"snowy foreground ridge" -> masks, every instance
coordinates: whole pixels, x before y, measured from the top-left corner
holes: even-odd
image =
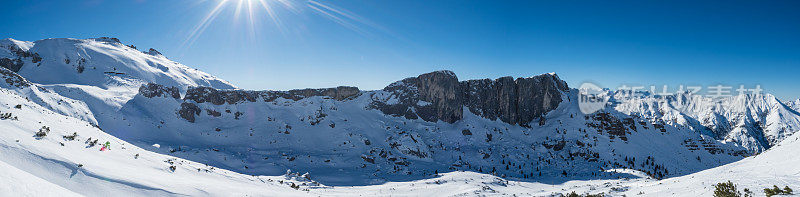
[[[553,73],[521,78],[459,80],[452,71],[437,71],[403,79],[380,90],[367,91],[352,87],[274,91],[241,90],[226,81],[168,59],[155,49],[142,51],[115,38],[48,39],[31,42],[8,39],[0,40],[0,196],[96,196],[100,195],[149,196],[481,196],[485,195],[556,196],[569,193],[620,196],[712,196],[715,184],[729,180],[762,196],[764,188],[780,185],[800,189],[800,159],[793,156],[800,151],[800,112],[800,100],[784,102],[768,94],[742,95],[716,100],[693,94],[629,97],[617,91],[603,92],[611,98],[605,109],[586,115],[579,110],[578,92]]]

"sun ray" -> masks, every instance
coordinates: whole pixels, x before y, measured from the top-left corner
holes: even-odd
[[[249,28],[248,30],[250,34],[249,35],[251,39],[255,39],[256,37],[256,32],[254,15],[253,6],[253,1],[247,1],[248,14],[248,18]]]
[[[257,34],[262,30],[262,20],[269,20],[272,24],[283,36],[287,36],[287,32],[293,32],[297,30],[289,28],[302,28],[302,25],[294,26],[287,26],[286,22],[282,20],[284,13],[299,15],[312,12],[356,33],[365,36],[372,36],[372,30],[377,30],[392,34],[389,31],[356,14],[330,4],[322,3],[316,0],[208,0],[217,3],[200,21],[197,25],[192,28],[188,35],[181,44],[181,48],[187,48],[192,45],[221,14],[226,13],[231,13],[234,27],[242,27],[247,29],[247,35],[250,39],[254,40],[258,38]],[[305,6],[301,5],[300,2],[304,2]],[[209,2],[207,1],[194,1],[197,2]]]
[[[280,22],[280,18],[273,12],[275,12],[271,6],[270,6],[266,0],[258,0],[258,1],[260,4],[265,10],[269,16],[270,20],[271,18],[274,24],[275,24],[277,28],[281,33],[285,35],[285,32],[282,23]]]
[[[249,0],[245,1],[246,0],[239,0],[237,3],[235,12],[234,13],[234,22],[238,22],[241,15],[242,7],[243,9],[243,4],[246,2],[250,2]]]
[[[291,2],[293,1],[287,0],[274,0],[282,5],[290,11],[296,14],[299,14],[300,12],[300,10]]]
[[[359,33],[360,34],[365,34],[367,33],[361,30],[361,29],[345,20],[340,17],[329,12],[323,9],[314,6],[310,6],[308,7],[318,12],[315,13],[317,13],[328,18],[332,21],[338,24],[351,30]]]
[[[318,6],[342,16],[346,17],[346,18],[357,22],[360,23],[367,24],[371,24],[367,20],[357,15],[351,13],[342,9],[333,8],[333,7],[317,2],[319,1],[312,0],[308,0],[309,4],[312,4]]]
[[[321,15],[328,18],[332,21],[340,25],[358,33],[366,36],[370,33],[361,28],[356,24],[349,21],[353,21],[357,23],[367,24],[364,20],[359,17],[356,17],[355,15],[344,12],[313,0],[309,0],[307,6]]]
[[[180,45],[185,47],[191,45],[204,30],[208,27],[210,22],[214,20],[228,1],[229,0],[221,0],[212,10],[209,14],[205,16],[203,20],[194,28],[187,38],[187,39]]]

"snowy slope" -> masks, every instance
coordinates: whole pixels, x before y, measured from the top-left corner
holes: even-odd
[[[692,127],[693,130],[712,136],[716,139],[741,145],[746,148],[752,153],[757,153],[767,149],[800,129],[800,115],[793,110],[783,105],[781,101],[769,94],[745,94],[719,99],[714,99],[706,96],[682,93],[666,96],[651,96],[645,95],[637,97],[632,97],[625,93],[617,91],[613,93],[614,109],[629,115],[636,115],[652,121],[659,121],[671,125]]]
[[[800,111],[800,99],[797,100],[792,101],[788,101],[786,104],[786,105],[796,111]]]
[[[304,195],[303,192],[290,188],[289,183],[303,184],[290,177],[279,176],[273,177],[243,175],[202,164],[147,151],[111,136],[82,120],[58,114],[27,100],[12,90],[0,88],[0,114],[10,113],[12,118],[0,120],[0,128],[4,128],[0,135],[0,180],[0,193],[27,196],[62,196],[74,193],[91,196],[114,194],[123,194],[127,196],[143,196],[212,195],[217,196],[230,195],[271,196],[275,195],[288,196]],[[33,134],[44,126],[50,129],[45,137],[37,137]],[[111,151],[99,151],[100,145],[107,141],[111,144]],[[73,141],[63,137],[77,134]],[[90,144],[93,140],[98,140],[98,145]],[[18,109],[13,106],[19,105],[24,106]],[[7,183],[1,180],[15,180]],[[176,166],[173,171],[169,166]]]
[[[381,196],[393,195],[408,196],[422,195],[451,196],[556,196],[573,192],[579,194],[603,194],[613,196],[713,196],[714,185],[721,182],[732,181],[740,192],[746,188],[754,192],[754,196],[764,196],[763,189],[770,188],[774,185],[781,187],[788,186],[794,189],[800,188],[800,168],[796,164],[800,162],[800,158],[791,156],[800,151],[800,135],[795,134],[764,153],[729,164],[695,173],[662,180],[651,179],[642,173],[634,170],[614,169],[608,171],[616,171],[622,174],[631,174],[632,179],[611,179],[577,180],[556,184],[513,181],[490,175],[459,171],[442,174],[439,177],[406,182],[391,182],[380,185],[345,187],[324,187],[312,190],[312,193],[323,195],[346,196],[355,194]]]
[[[70,99],[59,94],[38,84],[32,83],[27,80],[16,73],[5,68],[0,67],[0,88],[10,91],[23,96],[37,105],[45,107],[55,112],[87,121],[93,124],[98,124],[93,114],[85,103],[79,100]]]
[[[0,193],[5,194],[13,194],[19,196],[80,196],[80,195],[28,173],[4,162],[0,161],[0,186]]]
[[[91,110],[82,112],[100,115],[105,114],[112,114],[135,95],[140,85],[150,83],[169,84],[184,89],[190,86],[205,86],[223,89],[230,89],[236,87],[226,81],[170,60],[154,49],[144,52],[123,44],[117,38],[104,38],[86,39],[56,38],[40,40],[33,42],[19,41],[8,38],[0,41],[0,65],[18,73],[30,81],[68,98],[83,101]]]
[[[689,175],[664,180],[656,182],[642,184],[638,183],[628,192],[631,194],[642,192],[649,195],[668,195],[679,194],[683,196],[709,196],[713,194],[713,184],[729,180],[735,183],[740,190],[747,188],[755,192],[756,196],[763,196],[763,188],[770,188],[774,185],[782,186],[788,186],[795,189],[800,187],[800,167],[796,164],[800,162],[800,158],[794,156],[800,149],[800,135],[795,134],[784,140],[771,149],[753,157],[749,157],[737,162]]]
[[[235,88],[230,83],[205,73],[170,60],[154,50],[143,52],[129,46],[124,45],[114,38],[80,39],[60,38],[39,40],[34,42],[17,41],[9,38],[0,41],[0,48],[4,48],[4,51],[0,51],[0,57],[12,57],[21,59],[26,63],[18,72],[31,81],[42,84],[67,84],[88,85],[103,88],[131,85],[137,87],[143,83],[150,82],[180,87],[197,86],[206,86],[224,89]],[[37,54],[42,59],[38,61],[11,53],[10,48],[15,48],[27,52]]]
[[[154,151],[197,161],[247,174],[279,174],[287,169],[311,173],[318,181],[330,185],[361,185],[431,178],[437,172],[460,170],[491,173],[514,180],[537,181],[556,183],[576,179],[592,179],[614,177],[613,173],[604,173],[603,169],[630,168],[641,170],[659,178],[684,175],[736,161],[751,154],[746,147],[736,143],[727,143],[689,127],[678,124],[668,124],[615,111],[584,115],[578,110],[577,93],[572,91],[564,92],[564,102],[547,114],[542,125],[526,127],[484,118],[465,109],[463,118],[455,123],[435,122],[391,116],[369,107],[374,101],[391,99],[384,90],[362,92],[358,96],[341,100],[320,96],[293,99],[262,97],[230,103],[199,102],[166,95],[149,98],[139,93],[118,112],[122,115],[103,127],[111,134],[138,145],[158,143],[164,146]],[[218,95],[236,95],[244,92],[229,91]],[[189,113],[191,121],[182,115]]]
[[[322,95],[295,97],[290,92],[225,90],[190,88],[192,95],[156,85],[133,97],[105,127],[110,133],[133,143],[142,145],[158,143],[166,146],[154,151],[189,159],[247,174],[278,174],[288,169],[311,173],[320,182],[331,185],[363,185],[430,178],[437,172],[460,170],[489,173],[515,180],[556,183],[572,180],[605,178],[615,175],[602,172],[606,169],[627,168],[639,170],[652,177],[663,178],[685,175],[733,162],[765,150],[800,129],[800,116],[771,95],[742,95],[718,101],[695,95],[679,94],[668,96],[623,98],[616,92],[608,92],[615,98],[603,111],[585,115],[578,110],[577,90],[561,91],[560,105],[535,122],[516,125],[475,114],[465,106],[459,119],[451,123],[441,120],[436,122],[436,114],[451,114],[436,106],[452,107],[427,101],[401,98],[405,94],[424,94],[424,90],[418,87],[405,88],[402,93],[390,92],[397,86],[406,86],[415,80],[404,79],[382,90],[364,91],[343,99]],[[395,115],[375,108],[376,102],[399,106],[409,103],[411,114]],[[452,81],[446,81],[447,77],[455,77],[451,71],[433,72],[432,82],[452,87]],[[450,91],[435,86],[433,94]],[[433,116],[419,115],[423,111],[434,112]],[[152,97],[151,92],[164,92]]]
[[[7,39],[0,40],[0,58],[8,58],[13,59],[18,58],[18,54],[17,54],[15,49],[17,49],[21,51],[28,51],[33,46],[32,42],[14,40],[14,39],[7,38]]]
[[[332,187],[313,184],[307,180],[293,176],[254,176],[244,175],[173,157],[149,152],[105,133],[82,120],[60,115],[25,99],[12,90],[0,89],[0,113],[11,113],[16,120],[8,119],[0,120],[0,127],[7,129],[0,133],[0,176],[15,181],[0,185],[0,191],[7,194],[38,196],[64,196],[73,193],[85,195],[100,195],[109,193],[124,194],[131,196],[148,195],[196,195],[301,196],[309,195],[332,196],[372,195],[377,196],[400,195],[408,196],[499,195],[541,195],[564,194],[574,191],[581,193],[603,193],[615,195],[633,195],[643,191],[646,196],[681,195],[691,196],[710,194],[710,184],[729,179],[755,191],[771,184],[798,186],[796,175],[800,170],[791,168],[796,161],[784,157],[799,149],[797,137],[789,138],[775,148],[760,155],[714,169],[658,182],[639,172],[627,170],[617,170],[623,174],[613,173],[595,180],[580,180],[551,183],[521,182],[481,173],[454,171],[434,178],[387,183],[379,185],[348,187]],[[91,146],[86,142],[89,138],[112,142],[111,151],[99,151],[99,146]],[[32,135],[42,126],[49,126],[51,130],[46,137],[39,139]],[[71,131],[79,134],[74,141],[64,139]],[[308,191],[290,189],[290,183],[296,183]],[[13,107],[18,104],[26,106],[19,109]],[[177,166],[174,172],[168,167]],[[628,180],[617,177],[634,178]],[[756,182],[752,177],[759,177]],[[29,188],[35,184],[37,188]]]

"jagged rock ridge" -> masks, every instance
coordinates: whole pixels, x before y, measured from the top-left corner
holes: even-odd
[[[360,90],[355,87],[340,86],[335,88],[311,89],[303,89],[284,91],[259,91],[237,90],[221,90],[208,87],[189,87],[185,95],[178,111],[178,116],[190,122],[195,122],[195,116],[200,114],[202,110],[195,103],[210,103],[214,105],[233,104],[244,102],[255,102],[260,101],[267,102],[271,102],[278,98],[290,99],[296,101],[305,98],[316,96],[325,96],[340,101],[360,95]],[[177,99],[181,99],[178,87],[169,87],[153,83],[149,83],[139,87],[139,94],[147,98],[160,97]]]
[[[528,127],[531,122],[557,107],[562,100],[562,92],[569,91],[568,85],[555,74],[547,74],[524,78],[503,77],[495,80],[487,79],[460,81],[452,71],[438,71],[404,79],[391,84],[383,89],[384,93],[388,93],[388,100],[377,98],[371,103],[371,107],[389,115],[402,116],[408,119],[421,119],[431,122],[441,121],[452,123],[462,119],[464,106],[468,108],[470,112],[492,120],[499,119],[504,122]],[[208,87],[189,87],[183,100],[198,103],[210,102],[215,105],[232,104],[245,101],[250,102],[262,101],[270,102],[278,98],[297,100],[314,96],[326,96],[339,101],[359,95],[362,92],[355,87],[340,86],[335,88],[276,91],[222,90]],[[156,84],[144,84],[140,89],[140,93],[146,97],[160,96],[165,93],[174,98],[179,98],[178,88],[169,88]],[[192,105],[184,105],[186,110],[180,111],[194,111]],[[181,117],[191,117],[190,113]]]
[[[562,100],[562,92],[569,91],[568,85],[555,74],[547,74],[524,78],[503,77],[494,80],[486,79],[460,81],[452,71],[438,71],[404,79],[394,83],[382,89],[390,94],[386,100],[377,99],[372,105],[384,113],[413,119],[420,118],[427,121],[442,121],[452,123],[459,120],[463,117],[463,107],[466,107],[473,113],[492,120],[499,119],[506,123],[526,126],[535,119],[556,108]]]

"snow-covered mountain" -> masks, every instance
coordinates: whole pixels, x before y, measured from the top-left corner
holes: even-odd
[[[27,80],[16,73],[0,66],[0,86],[3,90],[10,91],[23,96],[28,100],[38,105],[49,109],[57,113],[70,116],[84,120],[96,125],[97,122],[86,104],[81,101],[68,98],[60,95],[49,89],[45,88],[38,84],[32,83]]]
[[[797,100],[792,101],[788,101],[786,104],[786,105],[796,111],[800,111],[800,99]]]
[[[9,38],[0,40],[0,66],[20,74],[28,80],[59,94],[66,97],[85,102],[91,110],[84,113],[107,114],[112,114],[135,95],[139,86],[148,83],[167,84],[185,89],[190,86],[205,86],[223,89],[236,88],[232,84],[213,76],[170,60],[152,48],[145,52],[137,50],[135,46],[122,44],[117,38],[102,37],[93,39],[82,39],[60,38],[39,40],[34,42],[20,41]]]
[[[326,89],[279,91],[220,90],[202,87],[190,87],[181,99],[178,89],[152,84],[142,87],[139,94],[122,108],[120,121],[107,129],[113,134],[135,143],[169,145],[171,154],[248,174],[274,174],[289,169],[312,172],[320,182],[337,185],[365,184],[426,178],[438,172],[462,170],[490,173],[513,179],[557,182],[576,179],[604,177],[603,169],[616,168],[638,169],[658,178],[688,174],[732,162],[765,150],[800,128],[799,116],[770,95],[743,95],[716,101],[693,95],[624,98],[617,96],[605,110],[587,115],[578,110],[577,91],[569,88],[557,75],[547,74],[526,78],[509,78],[459,81],[451,71],[438,71],[398,81],[381,90],[363,91],[345,87]],[[348,173],[347,179],[340,177],[342,172]]]
[[[649,177],[657,179],[683,176],[735,162],[777,146],[800,130],[800,119],[795,102],[783,103],[770,94],[746,95],[716,99],[685,93],[662,96],[647,93],[631,97],[620,91],[605,91],[611,101],[602,110],[586,115],[579,110],[578,92],[553,73],[529,77],[467,80],[460,80],[452,71],[436,71],[400,80],[380,90],[360,90],[354,87],[268,91],[241,90],[223,80],[172,61],[153,49],[143,52],[114,38],[92,39],[48,39],[30,42],[7,39],[0,41],[0,103],[2,118],[0,127],[12,130],[0,136],[0,148],[4,148],[0,166],[11,168],[4,176],[13,176],[82,194],[97,194],[107,191],[128,191],[142,195],[219,195],[233,185],[247,185],[240,194],[258,194],[269,188],[301,195],[286,185],[293,183],[333,194],[387,188],[368,186],[337,190],[296,177],[280,176],[288,170],[306,173],[324,185],[410,184],[451,179],[460,182],[472,179],[486,181],[466,184],[482,189],[462,191],[484,193],[499,190],[490,185],[514,183],[532,188],[528,183],[569,185],[578,180],[615,180],[621,178]],[[101,152],[89,144],[88,137],[111,142],[116,149]],[[108,185],[108,190],[84,191],[78,184]],[[53,133],[43,138],[31,137],[44,125]],[[71,131],[79,134],[82,143],[65,140]],[[141,174],[115,174],[121,169],[143,170]],[[150,181],[156,177],[169,176],[174,178]],[[90,166],[91,161],[98,161],[103,164]]]
[[[0,41],[0,57],[17,64],[3,66],[24,76],[29,80],[41,84],[70,84],[92,86],[106,89],[127,85],[136,87],[149,82],[179,87],[198,86],[205,86],[224,89],[236,88],[232,84],[208,74],[170,60],[154,49],[150,49],[146,52],[137,50],[135,46],[122,44],[117,38],[105,38],[91,39],[72,39],[66,38],[46,39],[33,42],[19,41],[8,38]]]
[[[763,151],[776,144],[800,129],[800,115],[794,110],[783,105],[781,101],[769,94],[745,94],[719,99],[684,93],[666,96],[652,96],[630,97],[625,93],[617,91],[613,96],[612,102],[615,110],[630,115],[638,116],[653,121],[663,122],[669,124],[691,127],[692,130],[711,136],[718,140],[735,143],[748,149],[749,153],[757,153]]]
[[[129,196],[167,196],[190,195],[212,196],[231,195],[264,196],[305,196],[309,195],[336,196],[371,195],[375,196],[402,195],[414,196],[425,195],[449,196],[468,195],[506,196],[510,195],[545,196],[571,193],[588,194],[663,196],[699,196],[710,195],[713,191],[713,184],[730,180],[737,184],[740,190],[747,188],[761,196],[761,189],[777,185],[796,188],[800,185],[796,157],[791,157],[799,148],[798,134],[788,137],[773,148],[759,155],[726,165],[692,174],[663,180],[655,180],[638,171],[619,169],[607,169],[613,176],[601,179],[577,180],[555,183],[514,181],[491,175],[474,172],[456,171],[425,179],[376,185],[348,187],[332,187],[319,184],[307,179],[306,175],[290,174],[279,176],[248,176],[171,156],[150,152],[112,136],[80,119],[62,115],[25,98],[16,92],[2,88],[0,92],[0,114],[11,114],[0,121],[0,127],[4,128],[0,135],[0,193],[18,196],[66,196],[99,195],[111,193]],[[111,151],[99,151],[101,144],[108,140],[111,145]],[[48,128],[47,135],[42,137],[32,136],[43,127]],[[634,179],[620,179],[615,177],[628,177]],[[299,189],[292,189],[294,184]]]

